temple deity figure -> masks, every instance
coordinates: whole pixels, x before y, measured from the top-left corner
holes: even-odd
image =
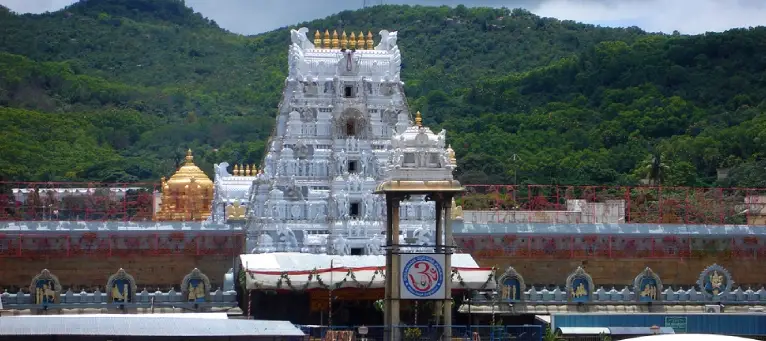
[[[367,192],[364,196],[364,206],[365,204],[364,211],[365,209],[364,214],[365,219],[370,219],[374,213],[374,199],[372,194]]]

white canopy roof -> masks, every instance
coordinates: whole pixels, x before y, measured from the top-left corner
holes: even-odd
[[[302,290],[320,288],[326,288],[330,285],[337,285],[341,288],[384,288],[385,256],[380,255],[346,256],[300,253],[263,253],[261,254],[246,254],[240,255],[240,261],[243,267],[247,271],[246,284],[248,289],[297,289]],[[492,268],[480,268],[470,254],[452,254],[452,262],[453,273],[452,277],[453,289],[494,289],[496,285]]]

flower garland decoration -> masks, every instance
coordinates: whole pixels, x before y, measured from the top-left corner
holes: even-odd
[[[381,269],[377,269],[375,270],[371,279],[365,283],[358,280],[353,270],[349,269],[340,281],[336,283],[326,284],[316,268],[309,272],[306,282],[299,286],[293,285],[289,272],[282,272],[276,284],[277,289],[281,289],[284,285],[288,288],[294,291],[300,291],[307,290],[309,286],[311,286],[312,282],[317,282],[318,286],[324,289],[328,289],[332,286],[332,290],[340,289],[346,283],[350,280],[354,283],[356,288],[363,289],[368,289],[373,286],[377,277],[382,275],[385,279],[385,271]]]
[[[458,269],[452,269],[452,274],[451,272],[450,280],[455,281],[453,280],[457,279],[460,286],[465,288],[467,286]],[[494,280],[495,279],[496,267],[492,267],[487,279],[478,290],[482,290],[486,288],[490,282]]]

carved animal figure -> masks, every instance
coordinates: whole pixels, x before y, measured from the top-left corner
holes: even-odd
[[[303,27],[297,30],[292,29],[290,33],[291,33],[291,41],[302,49],[312,49],[316,47],[310,42],[307,36],[308,28]]]
[[[396,47],[397,39],[397,31],[391,32],[382,29],[379,33],[381,37],[381,41],[374,49],[377,50],[389,51]]]

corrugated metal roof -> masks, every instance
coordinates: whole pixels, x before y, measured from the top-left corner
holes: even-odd
[[[761,226],[733,225],[672,224],[613,223],[609,224],[569,224],[547,223],[473,223],[454,221],[453,226],[453,235],[492,234],[545,235],[557,234],[572,235],[586,234],[591,235],[618,235],[631,237],[640,236],[670,235],[691,236],[727,236],[731,237],[738,236],[766,236],[766,230]]]
[[[577,314],[573,313],[567,314],[557,313],[552,315],[552,324],[553,328],[572,327],[646,327],[655,325],[661,327],[672,327],[666,325],[668,316],[676,321],[674,326],[678,328],[677,320],[682,318],[686,333],[703,333],[747,336],[754,335],[766,335],[766,314],[762,313],[713,314],[709,313],[685,314],[681,313],[671,314],[640,313],[634,314],[601,314],[595,313]]]
[[[245,254],[240,255],[241,264],[251,270],[271,271],[309,271],[315,269],[329,269],[331,261],[333,262],[333,268],[349,268],[380,267],[385,266],[385,256],[381,255],[342,256],[321,254],[315,254],[288,252],[280,253]],[[452,267],[477,268],[479,267],[470,254],[452,254]]]
[[[0,318],[0,335],[8,336],[21,335],[81,335],[104,336],[178,336],[182,337],[205,336],[304,336],[305,334],[291,323],[287,321],[242,320],[228,319],[206,319],[202,324],[198,318],[173,317],[163,318],[126,314],[124,315],[105,315],[95,316],[84,319],[79,316],[62,316],[54,315],[42,316],[4,317]]]
[[[608,327],[611,335],[653,335],[654,333],[651,329],[651,327]],[[674,328],[670,327],[660,327],[658,330],[658,334],[675,334]]]

